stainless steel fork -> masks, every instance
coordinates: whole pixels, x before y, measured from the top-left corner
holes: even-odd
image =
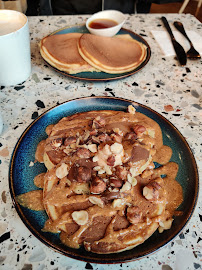
[[[184,28],[182,23],[178,21],[176,21],[175,20],[174,25],[176,28],[178,30],[186,37],[189,42],[191,47],[190,48],[187,52],[186,54],[188,59],[195,60],[200,59],[201,57],[198,51],[197,52],[193,45],[191,41],[187,35]]]

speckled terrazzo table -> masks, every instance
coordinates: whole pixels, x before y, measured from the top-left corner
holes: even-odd
[[[152,53],[149,63],[139,72],[130,77],[117,81],[93,83],[70,79],[57,73],[47,66],[41,58],[39,53],[38,44],[41,38],[58,29],[68,25],[82,24],[88,16],[29,17],[29,22],[31,39],[32,73],[28,80],[22,84],[11,87],[0,87],[0,111],[3,117],[4,125],[3,132],[0,136],[0,190],[1,194],[0,203],[0,269],[6,270],[15,269],[29,270],[34,269],[40,270],[47,269],[51,270],[62,269],[70,270],[91,269],[97,270],[110,269],[136,270],[145,269],[179,270],[192,269],[201,269],[202,256],[201,252],[202,234],[202,214],[201,209],[202,201],[200,193],[197,206],[190,221],[181,234],[165,247],[154,254],[137,261],[123,264],[111,265],[103,265],[81,262],[71,259],[51,250],[34,237],[21,221],[11,201],[8,184],[8,171],[10,158],[14,147],[23,130],[39,115],[48,109],[62,102],[75,98],[87,96],[113,96],[127,98],[141,103],[150,107],[160,113],[172,122],[186,138],[195,155],[199,170],[199,175],[202,176],[202,94],[202,60],[194,61],[188,61],[186,67],[180,67],[174,57],[164,57],[158,45],[152,36],[151,30],[163,30],[161,19],[162,14],[153,14],[151,15],[138,15],[128,16],[124,27],[132,30],[143,37],[150,45]],[[170,22],[180,20],[184,25],[186,29],[195,31],[202,36],[202,24],[189,14],[167,14],[166,16]]]

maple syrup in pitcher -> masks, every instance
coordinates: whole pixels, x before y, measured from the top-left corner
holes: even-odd
[[[89,27],[95,29],[100,29],[109,28],[117,25],[119,24],[115,21],[110,19],[97,19],[93,20],[91,23],[90,21]]]

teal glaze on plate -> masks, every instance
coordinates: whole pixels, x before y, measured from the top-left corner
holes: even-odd
[[[29,127],[24,132],[17,143],[12,156],[10,164],[9,181],[11,195],[16,209],[21,219],[31,232],[41,241],[48,246],[61,253],[72,258],[89,262],[102,263],[117,263],[135,260],[141,258],[154,252],[168,243],[182,230],[189,220],[195,207],[198,195],[199,183],[197,168],[194,157],[185,139],[175,127],[167,120],[162,116],[148,107],[125,99],[109,97],[91,97],[72,100],[57,106],[44,113],[31,123]],[[179,169],[177,177],[177,181],[182,185],[184,197],[184,201],[178,209],[184,212],[182,216],[175,217],[173,224],[170,230],[164,231],[161,235],[156,231],[147,241],[131,250],[115,254],[101,255],[88,252],[83,249],[71,249],[61,243],[59,238],[59,234],[46,233],[41,230],[48,217],[44,211],[33,211],[25,208],[19,205],[16,200],[16,196],[23,193],[28,192],[36,188],[33,183],[34,177],[40,173],[46,170],[43,164],[36,162],[33,167],[29,167],[30,162],[35,160],[35,154],[36,148],[39,142],[47,137],[45,130],[48,125],[57,123],[63,117],[71,115],[79,112],[83,112],[95,110],[117,110],[126,111],[129,104],[133,104],[137,111],[143,113],[157,122],[160,126],[162,130],[164,144],[170,146],[173,150],[171,161],[178,163]]]
[[[147,54],[146,58],[140,66],[129,72],[118,74],[111,74],[103,72],[83,72],[75,74],[68,74],[67,72],[61,71],[51,65],[47,62],[46,63],[50,66],[56,71],[64,75],[75,79],[91,81],[101,81],[114,80],[124,78],[132,75],[141,70],[148,62],[150,58],[151,54],[151,50],[149,44],[142,37],[131,31],[123,28],[121,28],[121,29],[117,34],[117,35],[122,34],[128,34],[134,39],[144,44],[147,48]],[[70,27],[66,27],[58,30],[50,34],[51,35],[55,35],[71,33],[89,33],[85,25],[77,25],[79,26]]]

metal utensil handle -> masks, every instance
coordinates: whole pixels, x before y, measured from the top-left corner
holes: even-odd
[[[163,22],[165,27],[173,40],[175,40],[175,38],[169,25],[167,20],[164,16],[161,18]]]
[[[178,31],[182,33],[187,39],[191,44],[192,44],[192,43],[188,36],[187,35],[183,26],[180,22],[175,21],[174,24],[174,25]]]

